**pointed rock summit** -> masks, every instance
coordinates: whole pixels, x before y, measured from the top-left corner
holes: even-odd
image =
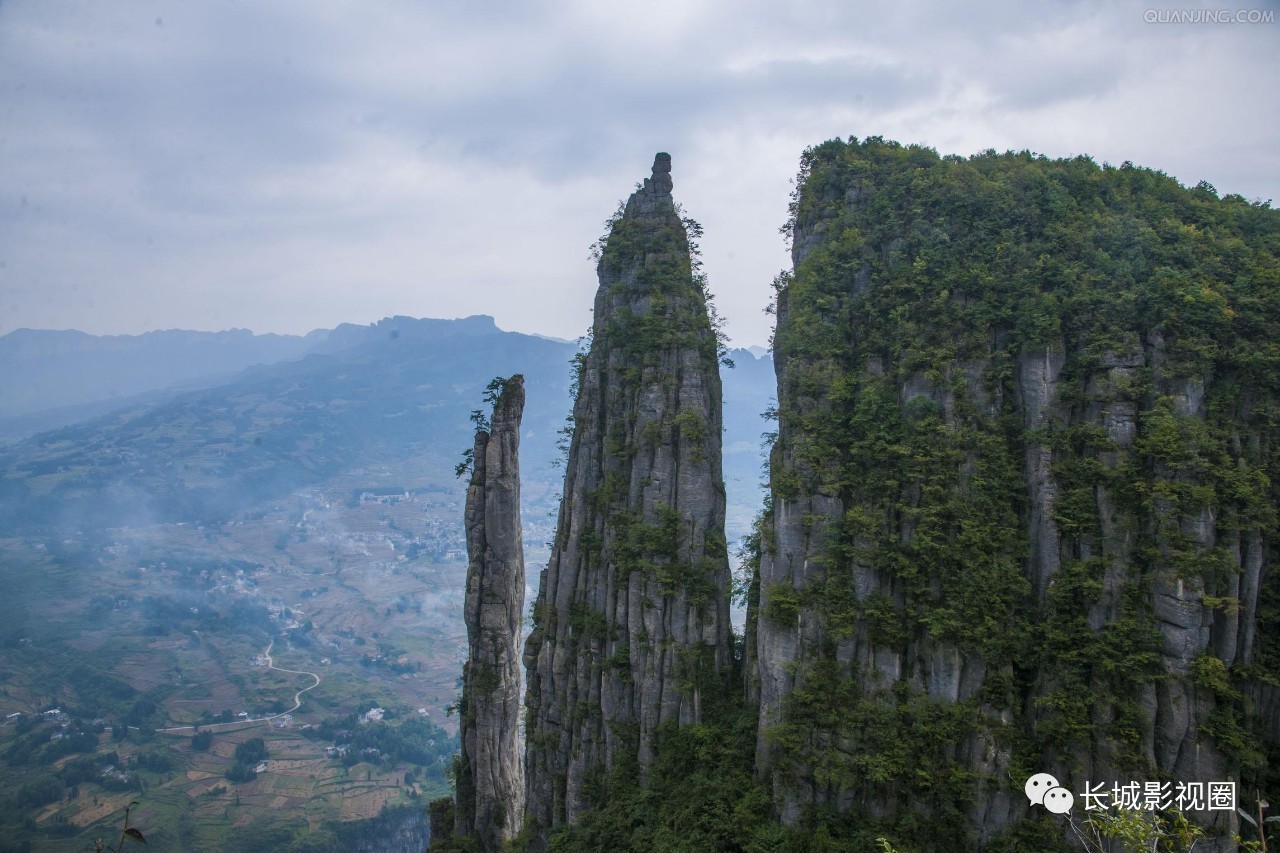
[[[629,201],[626,212],[631,213],[642,212],[642,206],[648,206],[643,212],[654,212],[657,208],[657,202],[664,200],[672,204],[670,196],[673,188],[673,182],[671,178],[671,158],[669,154],[660,152],[656,154],[651,177],[644,179],[642,190],[634,194]]]
[[[632,767],[642,780],[655,757],[657,728],[664,723],[684,725],[700,722],[703,691],[730,668],[729,573],[724,527],[725,499],[721,467],[721,392],[717,342],[700,276],[695,275],[686,227],[671,197],[671,158],[660,152],[649,177],[613,220],[600,257],[591,346],[580,364],[564,490],[552,556],[541,576],[525,658],[527,670],[527,819],[539,837],[592,807],[589,780],[596,774]]]
[[[490,386],[497,395],[489,428],[476,431],[472,475],[466,497],[465,524],[469,559],[464,617],[470,644],[464,674],[460,729],[462,751],[457,783],[456,834],[477,837],[485,850],[498,850],[519,831],[523,809],[524,783],[519,734],[520,682],[518,646],[524,606],[525,578],[521,529],[519,459],[520,423],[525,400],[523,376],[517,375]]]

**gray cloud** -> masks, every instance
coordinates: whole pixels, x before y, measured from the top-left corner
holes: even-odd
[[[660,148],[674,153],[677,194],[706,227],[706,266],[732,332],[742,344],[766,339],[768,283],[787,258],[778,232],[800,150],[832,136],[880,134],[957,153],[1005,147],[1140,163],[1254,198],[1280,197],[1275,41],[1280,25],[1146,25],[1137,3],[1039,2],[1022,5],[755,0],[602,4],[597,2],[413,3],[84,2],[13,0],[0,5],[0,333],[22,325],[118,332],[171,326],[293,331],[398,313],[443,316],[489,311],[506,327],[569,336],[586,328],[594,281],[584,249]]]

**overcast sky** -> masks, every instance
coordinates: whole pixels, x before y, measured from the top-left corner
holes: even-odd
[[[1148,9],[1255,9],[1280,19],[1276,0],[1156,6],[1113,1],[991,3],[818,0],[415,2],[392,0],[168,0],[0,0],[0,334],[25,326],[130,334],[163,327],[297,333],[396,314],[437,317],[492,313],[502,328],[573,338],[587,329],[596,281],[587,250],[604,220],[648,171],[655,151],[671,152],[676,199],[704,226],[705,269],[737,345],[767,342],[769,281],[789,263],[780,227],[801,151],[830,137],[879,135],[955,153],[1027,148],[1056,157],[1088,153],[1101,162],[1134,162],[1253,199],[1280,199],[1280,23],[1146,23]]]

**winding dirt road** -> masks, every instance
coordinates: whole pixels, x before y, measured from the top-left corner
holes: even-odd
[[[268,668],[279,672],[311,676],[314,680],[313,684],[300,690],[295,693],[295,704],[287,710],[273,715],[221,723],[215,723],[158,728],[157,732],[174,733],[205,731],[235,731],[238,727],[245,728],[264,723],[268,724],[273,720],[300,709],[303,694],[318,687],[321,682],[320,676],[314,672],[290,670],[275,666],[270,652],[274,644],[273,638],[265,649],[262,656],[267,660]]]
[[[318,687],[321,682],[320,676],[314,672],[289,670],[281,668],[275,666],[270,653],[274,643],[273,638],[264,651],[263,656],[268,660],[268,668],[281,672],[311,676],[314,680],[313,684],[296,692],[294,706],[286,711],[260,719],[269,721],[285,714],[290,714],[300,708],[302,694]]]

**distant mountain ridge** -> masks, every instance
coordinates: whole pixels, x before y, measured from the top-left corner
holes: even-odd
[[[155,400],[154,392],[190,390],[224,384],[246,368],[295,360],[313,353],[333,353],[389,336],[405,335],[413,338],[469,336],[500,333],[491,317],[479,315],[455,320],[390,317],[368,325],[342,324],[332,329],[317,329],[305,335],[256,334],[244,328],[215,332],[171,329],[132,335],[98,336],[75,330],[18,329],[0,337],[0,443],[10,442],[42,431],[72,424],[125,406]]]
[[[488,315],[472,315],[466,318],[450,319],[416,318],[400,315],[384,318],[370,325],[341,324],[333,329],[312,331],[307,337],[319,336],[311,350],[315,352],[335,352],[383,339],[394,339],[402,336],[408,340],[420,340],[469,337],[506,333],[497,326],[493,317]],[[555,341],[542,336],[531,335],[537,338]]]
[[[329,331],[314,332],[306,336],[256,335],[243,328],[211,333],[185,330],[154,331],[139,335],[96,336],[73,330],[43,330],[19,329],[0,337],[0,418],[9,418],[55,408],[130,396],[205,377],[231,375],[253,364],[268,363],[300,357],[326,339]]]
[[[251,506],[369,464],[398,468],[412,460],[438,472],[432,480],[451,481],[456,454],[471,443],[470,411],[480,405],[484,387],[493,376],[525,373],[530,398],[525,417],[526,466],[551,483],[557,435],[569,411],[570,364],[577,345],[498,329],[491,317],[480,315],[456,320],[391,317],[366,326],[346,324],[293,339],[247,333],[166,332],[120,340],[73,333],[12,333],[0,339],[0,372],[54,384],[75,384],[77,371],[118,345],[134,360],[143,352],[224,349],[224,365],[276,353],[288,355],[272,363],[255,363],[223,376],[182,377],[168,388],[142,387],[144,377],[160,377],[158,370],[132,377],[135,397],[91,400],[0,422],[0,427],[26,424],[26,436],[0,450],[0,532],[52,526],[60,528],[226,518]],[[741,529],[758,502],[760,414],[772,393],[772,362],[735,350],[740,366],[726,382],[726,474]],[[49,354],[49,363],[30,367],[41,351]],[[181,376],[181,362],[165,378]]]

